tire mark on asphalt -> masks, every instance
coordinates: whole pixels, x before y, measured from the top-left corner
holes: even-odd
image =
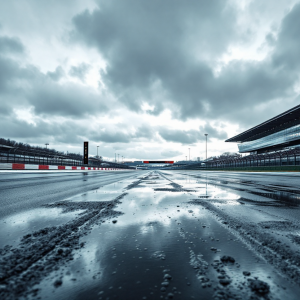
[[[0,295],[1,299],[14,299],[31,295],[36,296],[39,290],[32,288],[52,272],[62,266],[74,259],[74,251],[84,247],[84,243],[80,243],[80,238],[89,233],[93,225],[99,225],[109,219],[117,217],[123,213],[114,210],[115,207],[126,194],[124,193],[110,201],[77,202],[67,201],[62,201],[47,205],[44,207],[55,208],[63,208],[65,212],[77,210],[85,210],[77,218],[63,225],[59,226],[47,227],[40,230],[24,236],[23,237],[18,247],[14,248],[10,246],[6,246],[0,250],[1,257],[0,264]],[[54,282],[54,286],[60,286],[63,279],[59,278]]]

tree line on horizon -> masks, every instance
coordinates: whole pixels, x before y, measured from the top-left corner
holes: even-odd
[[[76,160],[82,160],[82,154],[70,153],[69,152],[66,154],[62,151],[58,151],[54,149],[38,146],[33,146],[27,143],[19,142],[17,142],[13,140],[8,139],[0,138],[0,145],[3,145],[12,147],[17,148],[22,151],[26,151],[31,152],[29,151],[36,152],[41,152],[41,151],[45,154],[56,156],[63,155],[63,156],[67,155],[70,158]]]

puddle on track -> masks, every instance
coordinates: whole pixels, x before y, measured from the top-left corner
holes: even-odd
[[[23,236],[29,234],[33,231],[37,231],[46,227],[58,226],[64,224],[73,219],[83,212],[85,210],[78,210],[71,212],[64,212],[62,208],[48,208],[43,207],[43,208],[34,209],[13,215],[5,218],[1,220],[0,243],[0,249],[7,245],[13,246],[17,246]],[[119,196],[122,192],[133,180],[122,180],[122,181],[107,185],[91,191],[65,199],[64,201],[78,202],[109,201]]]
[[[82,212],[78,210],[74,212],[62,213],[62,208],[37,208],[39,209],[34,209],[7,217],[1,220],[0,243],[0,249],[7,245],[17,246],[24,235],[29,234],[33,231],[37,231],[46,227],[62,225],[73,219]]]

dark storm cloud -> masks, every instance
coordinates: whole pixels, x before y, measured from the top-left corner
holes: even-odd
[[[47,72],[47,76],[51,78],[51,79],[55,81],[59,81],[63,76],[64,78],[65,73],[62,67],[60,66],[59,66],[54,70],[56,71],[51,72]]]
[[[133,142],[137,139],[138,140],[144,138],[148,141],[153,140],[156,136],[156,130],[153,126],[144,125],[138,126],[136,129],[132,128],[126,128],[126,124],[116,124],[113,129],[105,129],[105,125],[102,130],[94,131],[90,136],[91,140],[98,141],[109,143],[128,143]]]
[[[27,104],[26,100],[24,96],[24,86],[30,86],[30,81],[34,79],[34,74],[36,70],[34,67],[23,68],[19,66],[18,62],[2,55],[0,55],[0,114],[10,114],[12,110],[22,104]]]
[[[26,139],[27,141],[31,141],[35,143],[43,142],[48,142],[53,139],[60,142],[69,143],[80,143],[83,141],[78,137],[78,133],[84,133],[84,127],[75,123],[76,122],[69,121],[61,123],[51,122],[47,122],[42,120],[38,120],[36,124],[29,123],[23,120],[20,120],[11,116],[3,116],[0,120],[0,136],[5,138],[20,139]]]
[[[178,85],[183,80],[188,81],[190,77],[197,76],[197,84],[204,85],[207,77],[212,78],[212,71],[204,64],[200,63],[197,68],[193,67],[195,63],[195,52],[214,57],[225,49],[235,32],[234,26],[235,14],[234,9],[227,9],[225,1],[191,1],[187,2],[179,1],[147,1],[129,0],[127,1],[99,1],[99,8],[91,13],[86,11],[73,19],[77,32],[74,33],[75,37],[84,40],[87,44],[96,46],[104,55],[108,61],[107,73],[104,77],[107,85],[117,94],[122,94],[121,99],[130,109],[138,111],[140,107],[140,96],[149,97],[149,90],[155,81],[162,82],[163,88],[167,88],[167,92],[172,92],[172,85]],[[162,110],[164,106],[155,104]],[[156,106],[154,112],[158,113]]]
[[[203,141],[204,137],[204,134],[208,134],[208,138],[214,138],[224,140],[228,138],[228,136],[226,132],[225,131],[221,129],[217,129],[210,124],[208,123],[201,127],[199,128],[200,134],[203,137],[201,138]],[[222,125],[221,123],[220,125]]]
[[[9,59],[6,59],[2,56],[0,56],[0,95],[6,92],[10,87],[10,83],[13,78],[17,77],[19,70],[17,63]]]
[[[185,131],[181,130],[165,129],[160,129],[159,132],[160,136],[165,140],[171,142],[173,142],[185,144],[190,144],[194,143],[198,141],[200,137],[200,135],[199,131],[195,130]]]
[[[265,39],[274,45],[274,52],[263,61],[230,61],[216,77],[212,69],[218,56],[226,52],[228,46],[238,38],[236,31],[237,26],[236,11],[227,1],[148,1],[128,0],[123,2],[111,1],[98,1],[100,7],[92,12],[86,11],[76,16],[73,21],[76,29],[73,33],[73,38],[83,41],[88,45],[97,47],[107,60],[108,64],[107,71],[102,77],[107,86],[130,109],[138,112],[141,108],[141,97],[154,106],[153,114],[157,115],[166,108],[170,109],[175,117],[183,119],[205,117],[211,119],[220,118],[224,120],[246,122],[250,111],[253,106],[290,96],[297,78],[294,69],[299,67],[300,5],[296,5],[283,20],[277,42],[270,33]],[[155,85],[159,87],[157,92],[165,95],[164,101],[153,96],[152,92]],[[178,140],[176,134],[163,133],[173,140]],[[183,141],[188,142],[190,137],[182,137]],[[252,122],[256,121],[257,115],[252,115]]]
[[[172,84],[171,88],[175,101],[181,107],[180,116],[184,118],[190,117],[195,117],[205,115],[211,118],[215,118],[221,116],[227,116],[229,120],[230,116],[246,107],[253,106],[260,103],[288,95],[294,81],[293,75],[281,70],[277,70],[272,67],[269,62],[253,62],[231,61],[223,70],[219,77],[216,78],[208,73],[205,79],[198,82],[201,75],[193,74],[189,75],[181,81],[181,85],[176,81]]]
[[[101,142],[114,144],[115,143],[130,143],[134,134],[129,131],[125,131],[121,128],[117,128],[114,130],[107,130],[103,129],[97,130],[90,128],[85,122],[77,123],[76,120],[68,120],[61,122],[38,120],[37,119],[36,124],[29,123],[23,120],[18,119],[14,116],[3,116],[0,120],[0,135],[1,137],[17,139],[24,139],[28,141],[34,141],[34,143],[47,142],[51,140],[67,144],[74,144],[81,145],[83,140],[87,139],[91,142]]]
[[[284,18],[282,22],[281,29],[278,36],[277,45],[273,58],[274,64],[278,67],[283,66],[290,70],[299,69],[300,63],[300,28],[300,2],[294,6],[290,13]]]
[[[13,38],[5,36],[1,36],[0,39],[0,53],[20,53],[24,52],[24,47],[23,45],[18,38]]]
[[[138,127],[134,135],[135,138],[145,138],[149,140],[153,139],[155,135],[155,131],[154,127],[150,126],[143,125]]]
[[[160,128],[159,131],[159,135],[165,140],[171,142],[175,142],[183,144],[192,144],[205,140],[205,138],[204,134],[206,133],[211,137],[219,139],[226,139],[227,135],[224,131],[220,130],[220,131],[216,129],[209,124],[207,124],[204,126],[199,128],[199,130],[177,130],[165,128]]]
[[[100,95],[94,93],[89,89],[81,88],[83,87],[70,83],[59,86],[55,83],[51,81],[42,79],[36,87],[30,91],[27,92],[27,98],[30,104],[34,106],[35,111],[37,114],[56,115],[66,116],[81,117],[87,114],[91,114],[92,115],[97,112],[105,113],[108,109],[104,102],[99,96]]]
[[[274,46],[276,43],[276,39],[273,33],[268,33],[265,38],[267,43],[271,46]]]
[[[116,124],[113,129],[105,129],[105,125],[101,130],[91,132],[89,135],[90,139],[96,141],[100,141],[108,143],[128,143],[133,142],[137,139],[139,141],[144,138],[149,142],[155,140],[159,141],[159,136],[163,138],[166,142],[172,142],[184,144],[193,144],[205,140],[204,134],[207,133],[210,139],[211,138],[224,140],[228,137],[225,131],[217,129],[209,124],[203,126],[196,130],[180,130],[154,126],[148,125],[142,125],[136,128],[135,130],[131,128],[126,128],[125,124]]]
[[[90,65],[85,63],[82,63],[77,66],[72,66],[69,72],[69,75],[77,78],[84,82],[87,74],[91,67]]]
[[[130,143],[131,141],[131,134],[122,132],[108,132],[104,131],[106,132],[100,132],[95,135],[92,136],[93,140],[108,143]]]
[[[68,83],[61,85],[55,82],[59,80],[64,74],[62,67],[57,67],[54,72],[49,72],[45,75],[37,68],[31,65],[21,66],[19,62],[5,55],[0,55],[0,114],[11,114],[14,109],[34,107],[35,114],[49,115],[52,117],[56,115],[65,116],[82,117],[89,114],[92,115],[97,112],[104,113],[108,111],[105,96],[100,96],[97,92],[92,89],[83,87],[72,83]],[[8,43],[12,48],[13,43]],[[16,45],[15,49],[19,49]]]

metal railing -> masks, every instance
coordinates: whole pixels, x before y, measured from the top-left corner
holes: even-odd
[[[292,149],[279,151],[270,153],[248,155],[246,156],[233,156],[212,158],[204,162],[197,164],[190,165],[186,165],[181,167],[177,165],[176,169],[222,169],[231,168],[229,169],[240,168],[267,167],[283,167],[300,166],[300,148],[295,148],[297,149]],[[176,168],[172,167],[168,169],[174,169]]]
[[[250,155],[242,157],[235,157],[221,158],[205,162],[205,168],[224,168],[251,167],[284,166],[295,166],[300,165],[300,149],[293,149],[291,150],[285,150],[271,153],[267,153],[254,155]]]
[[[83,160],[75,159],[67,155],[63,156],[50,155],[45,153],[44,155],[37,155],[23,150],[13,151],[12,147],[9,151],[0,151],[0,163],[17,163],[26,164],[49,165],[75,166],[98,167],[104,167],[124,169],[132,169],[132,167],[127,166],[123,164],[120,164],[112,162],[105,161],[95,158],[89,158],[89,165],[83,165]]]

